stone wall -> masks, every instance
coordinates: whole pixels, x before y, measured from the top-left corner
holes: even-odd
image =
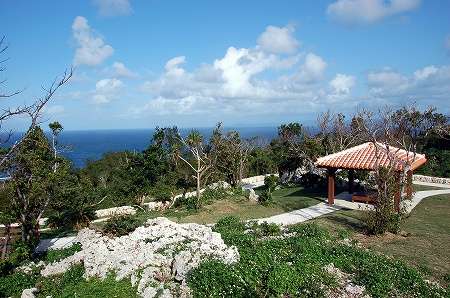
[[[450,185],[450,178],[437,177],[421,175],[413,175],[413,181],[418,181],[422,182],[435,183],[441,184]]]

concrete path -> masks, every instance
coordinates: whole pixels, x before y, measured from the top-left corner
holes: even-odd
[[[39,253],[40,252],[44,252],[48,250],[49,249],[53,249],[53,250],[66,248],[71,246],[75,242],[76,236],[69,236],[67,237],[56,238],[50,239],[42,239],[36,248],[35,251]]]
[[[337,206],[330,206],[326,203],[320,203],[310,207],[297,210],[273,216],[267,218],[257,219],[258,223],[263,223],[263,222],[279,224],[280,225],[290,225],[306,221],[323,215],[328,214],[341,209],[341,207]]]
[[[281,214],[257,220],[260,223],[264,222],[280,224],[281,225],[289,225],[303,222],[338,210],[345,209],[361,210],[373,208],[373,206],[368,204],[352,202],[347,199],[345,193],[336,196],[335,203],[332,207],[325,203],[320,203],[310,207]],[[425,198],[432,196],[443,194],[450,194],[450,186],[441,184],[422,182],[419,183],[414,180],[414,184],[417,184],[445,188],[438,190],[419,191],[415,193],[411,201],[403,201],[407,213],[409,213]]]

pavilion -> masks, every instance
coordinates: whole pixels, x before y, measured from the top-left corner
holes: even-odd
[[[400,208],[401,191],[400,186],[400,173],[403,172],[405,166],[408,165],[407,176],[408,181],[412,181],[413,171],[425,163],[426,161],[425,155],[416,153],[415,155],[411,152],[391,146],[389,146],[389,151],[384,144],[369,142],[332,154],[320,158],[314,163],[318,167],[327,169],[328,183],[328,204],[333,206],[335,197],[335,174],[337,169],[343,169],[348,171],[348,193],[354,194],[354,174],[355,170],[375,171],[377,167],[390,165],[390,160],[393,160],[396,172],[397,172],[396,179],[400,188],[395,197],[395,207],[398,212]],[[409,197],[412,193],[412,188],[407,186],[407,193]]]

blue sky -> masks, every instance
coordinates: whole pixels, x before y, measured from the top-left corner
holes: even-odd
[[[269,126],[291,121],[313,124],[318,113],[329,109],[350,114],[363,107],[373,108],[415,101],[421,107],[432,105],[448,115],[450,107],[450,1],[389,0],[269,1],[141,1],[135,0],[43,1],[1,0],[0,5],[0,35],[5,35],[9,46],[7,68],[1,75],[8,80],[6,86],[9,90],[25,89],[22,94],[1,103],[1,107],[13,106],[28,101],[41,94],[40,88],[47,85],[68,66],[75,65],[75,74],[69,84],[60,90],[44,112],[44,121],[58,120],[68,129],[151,128],[155,126],[176,125],[184,127],[208,127],[221,120],[228,126]],[[19,127],[24,124],[18,119],[7,125]]]

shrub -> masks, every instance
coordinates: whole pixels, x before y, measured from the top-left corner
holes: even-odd
[[[394,233],[398,233],[400,226],[403,211],[401,210],[397,213],[394,205],[395,197],[399,187],[396,182],[395,176],[396,174],[394,170],[386,168],[382,168],[374,173],[374,181],[372,183],[376,185],[377,191],[375,198],[375,202],[373,210],[366,211],[362,219],[366,225],[368,233],[377,235],[382,234],[388,231]]]
[[[265,188],[270,192],[274,191],[276,186],[277,186],[279,182],[279,178],[277,176],[273,175],[270,175],[265,177],[264,182]]]
[[[63,249],[53,250],[49,250],[46,252],[45,259],[46,262],[51,263],[56,262],[63,259],[68,257],[76,253],[77,252],[81,251],[82,248],[80,243],[75,243],[71,246]]]
[[[8,260],[0,260],[0,277],[5,276],[11,273],[14,268],[13,264]]]
[[[15,272],[15,273],[8,275],[0,277],[0,298],[13,297],[20,297],[23,289],[34,287],[35,283],[38,278],[38,276],[34,274],[31,275],[20,272]]]
[[[259,196],[258,201],[260,203],[263,205],[270,205],[273,201],[272,191],[271,193],[268,189],[264,189]]]
[[[52,212],[48,218],[47,224],[51,228],[63,229],[74,228],[79,229],[88,226],[91,221],[96,218],[95,211],[93,207],[89,206],[73,206],[63,211],[56,211]]]
[[[75,265],[63,274],[42,279],[38,281],[37,286],[40,291],[39,295],[43,297],[49,296],[56,297],[119,297],[128,298],[137,297],[136,289],[132,287],[129,279],[125,279],[118,281],[116,281],[114,274],[109,274],[105,279],[93,278],[87,280],[83,277],[84,271],[83,265]]]
[[[306,172],[308,173],[303,174],[300,179],[299,182],[300,185],[306,188],[313,188],[326,187],[327,183],[327,179],[324,177],[315,173],[310,172]]]
[[[104,233],[116,236],[121,236],[126,235],[135,230],[140,224],[136,217],[128,215],[122,215],[120,216],[114,216],[109,219],[108,220],[103,228]]]
[[[22,241],[18,241],[14,243],[12,247],[12,251],[9,255],[8,261],[15,267],[18,266],[31,258],[33,249],[26,243]]]
[[[201,197],[201,202],[204,203],[208,203],[227,198],[230,196],[226,189],[221,185],[220,184],[215,187],[208,187],[202,192]]]

